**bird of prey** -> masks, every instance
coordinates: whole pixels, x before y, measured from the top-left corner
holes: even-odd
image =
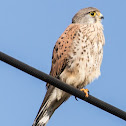
[[[97,8],[91,7],[86,8],[82,9],[76,13],[72,20],[72,23],[70,24],[59,38],[56,43],[53,50],[52,61],[52,65],[50,73],[51,76],[55,77],[68,84],[85,92],[86,93],[86,97],[88,97],[88,90],[86,89],[81,89],[84,87],[88,84],[92,82],[94,79],[99,77],[100,75],[100,69],[103,56],[103,46],[105,42],[103,31],[103,26],[101,22],[101,21],[104,17],[103,16]],[[33,126],[45,126],[56,109],[71,96],[67,93],[47,83],[46,88],[47,86],[47,91],[45,97],[37,115],[34,121]]]

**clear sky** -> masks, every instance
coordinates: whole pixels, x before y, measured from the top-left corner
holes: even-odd
[[[77,11],[83,8],[91,6],[96,7],[101,11],[105,18],[103,22],[106,41],[104,48],[104,54],[103,61],[101,69],[102,74],[99,79],[95,81],[87,87],[90,91],[90,94],[125,111],[126,111],[126,80],[125,82],[126,74],[126,32],[126,11],[125,13],[126,0],[103,0],[81,0],[77,1],[73,0],[61,0],[63,1],[56,0],[50,1],[52,0],[0,0],[0,51],[1,51],[30,65],[46,73],[50,72],[52,52],[54,44],[65,29],[71,22],[72,18]],[[45,94],[46,90],[45,83],[15,68],[0,61],[0,126],[31,126],[35,118]],[[76,101],[73,96],[65,103],[54,113],[47,126],[126,126],[126,122],[100,109],[81,100]]]

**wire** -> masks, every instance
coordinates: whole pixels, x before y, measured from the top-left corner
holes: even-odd
[[[5,54],[0,51],[0,60],[17,68],[31,75],[48,83],[49,83],[54,86],[70,94],[74,95],[74,96],[79,98],[89,103],[106,111],[124,120],[126,120],[126,112],[115,107],[109,104],[94,97],[90,95],[86,98],[84,93],[77,89],[55,78],[40,71],[20,61],[12,57],[7,55],[8,54]]]

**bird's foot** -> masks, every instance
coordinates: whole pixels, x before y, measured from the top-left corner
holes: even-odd
[[[79,90],[82,91],[85,93],[85,97],[88,97],[89,95],[89,90],[87,89],[82,88],[82,89]]]

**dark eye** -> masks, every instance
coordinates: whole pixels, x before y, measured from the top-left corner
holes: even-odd
[[[94,16],[94,12],[92,12],[91,15]]]
[[[90,12],[90,14],[89,12],[90,16],[94,17],[96,14],[96,12]]]

